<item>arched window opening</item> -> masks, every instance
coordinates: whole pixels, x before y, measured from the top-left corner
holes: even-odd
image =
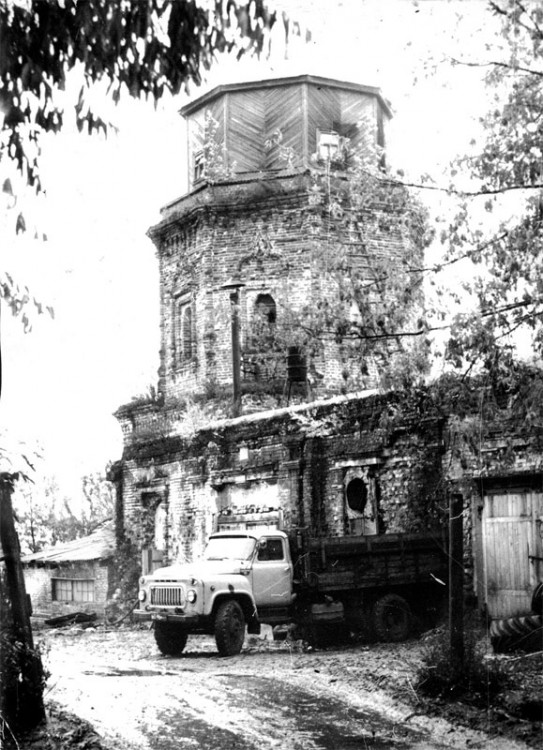
[[[276,320],[276,304],[273,298],[270,294],[259,294],[256,299],[255,304],[255,319],[260,322],[266,324],[271,327],[275,326]]]
[[[191,302],[186,298],[182,301],[177,301],[174,310],[173,344],[175,365],[179,366],[191,360],[194,355],[194,321],[193,308]]]
[[[346,496],[348,505],[351,510],[363,513],[366,506],[368,494],[366,483],[360,477],[355,477],[347,483],[346,492]]]
[[[254,303],[249,336],[246,341],[246,347],[243,357],[243,371],[244,377],[256,380],[269,379],[273,377],[278,365],[279,359],[277,354],[276,335],[277,307],[274,298],[269,293],[260,293],[256,298]]]

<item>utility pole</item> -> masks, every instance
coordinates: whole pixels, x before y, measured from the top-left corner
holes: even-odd
[[[246,285],[241,282],[233,279],[220,288],[230,291],[231,315],[232,368],[233,398],[232,412],[234,417],[241,415],[241,355],[240,332],[240,289]]]
[[[464,664],[464,574],[463,545],[463,496],[459,493],[455,493],[450,496],[449,509],[449,583],[450,587],[449,602],[450,650],[451,667],[454,674],[458,674],[462,671]]]

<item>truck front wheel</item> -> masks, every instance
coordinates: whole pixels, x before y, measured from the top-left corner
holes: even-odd
[[[177,656],[181,655],[186,645],[188,636],[187,632],[174,623],[156,621],[154,624],[154,632],[155,640],[159,649],[162,654],[170,656]]]
[[[230,600],[219,605],[215,619],[215,639],[220,656],[232,656],[240,653],[245,637],[245,620],[243,612],[239,604],[235,600]]]
[[[373,608],[373,630],[380,641],[397,642],[405,640],[411,632],[413,619],[411,610],[407,601],[402,597],[396,594],[386,594],[376,601]]]

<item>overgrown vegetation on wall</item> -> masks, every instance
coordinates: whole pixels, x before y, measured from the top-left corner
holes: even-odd
[[[303,305],[293,304],[289,294],[280,299],[272,322],[264,316],[251,324],[251,356],[257,368],[268,374],[294,350],[305,358],[310,380],[317,388],[323,361],[336,358],[343,377],[341,392],[346,393],[365,387],[389,387],[419,381],[428,371],[428,346],[422,283],[423,252],[431,238],[426,212],[418,201],[383,169],[383,155],[368,124],[361,122],[358,127],[369,132],[362,146],[349,154],[347,145],[338,157],[323,163],[316,160],[310,172],[308,204],[303,213],[311,250],[305,249],[307,268],[312,279],[311,292]],[[284,156],[288,164],[296,160],[288,150]],[[282,252],[274,245],[266,254]],[[238,264],[242,267],[245,261],[242,256]]]

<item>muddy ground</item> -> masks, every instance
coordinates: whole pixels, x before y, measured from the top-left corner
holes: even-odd
[[[425,655],[446,643],[443,633],[433,632],[401,644],[343,644],[321,650],[308,650],[302,642],[273,641],[269,632],[267,638],[248,637],[241,655],[224,659],[218,657],[213,639],[203,636],[191,637],[182,658],[160,656],[151,633],[146,628],[94,629],[71,628],[38,632],[37,636],[50,674],[46,698],[50,715],[48,728],[19,743],[21,750],[167,750],[184,747],[221,750],[257,748],[353,750],[357,748],[401,748],[475,747],[484,748],[543,747],[542,709],[543,701],[543,653],[493,656],[489,647],[483,658],[490,676],[498,667],[504,683],[500,693],[491,697],[469,690],[449,701],[450,696],[425,695],[418,682]]]

